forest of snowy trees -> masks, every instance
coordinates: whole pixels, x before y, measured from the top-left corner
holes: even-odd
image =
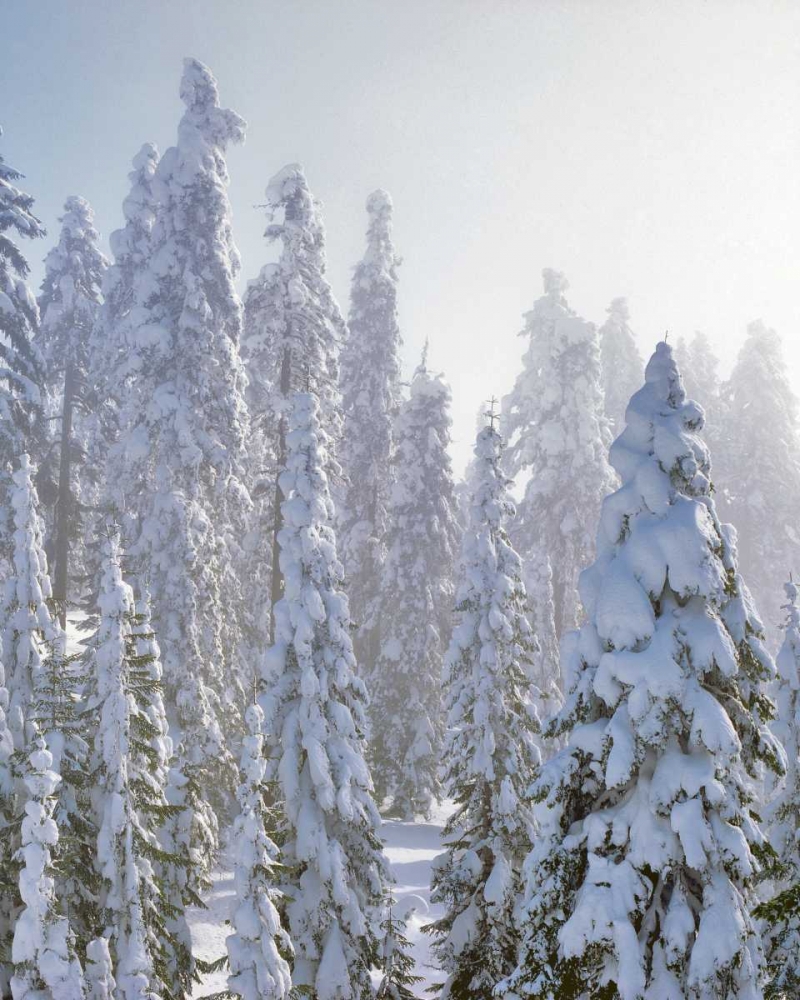
[[[161,153],[148,142],[133,157],[129,191],[106,259],[88,200],[69,194],[50,250],[20,172],[0,158],[0,984],[3,1000],[188,1000],[212,966],[228,975],[226,996],[252,1000],[411,1000],[419,987],[381,833],[382,817],[412,822],[446,802],[445,848],[432,867],[431,896],[444,914],[429,922],[440,1000],[783,1000],[800,997],[800,587],[800,415],[776,331],[752,321],[735,367],[726,379],[704,334],[660,339],[643,361],[626,300],[615,296],[597,325],[570,307],[566,276],[547,268],[522,323],[520,373],[499,404],[483,401],[472,460],[460,482],[451,465],[451,390],[425,353],[404,382],[392,197],[380,189],[366,197],[364,257],[354,265],[349,308],[339,306],[327,278],[323,211],[298,163],[268,173],[266,237],[276,260],[246,263],[253,276],[241,298],[225,152],[244,138],[246,122],[222,104],[209,68],[187,58],[179,88],[184,107],[175,145]],[[210,964],[197,956],[186,911],[206,902],[212,872],[224,853],[233,869],[234,896],[226,953]],[[39,252],[46,269],[37,298],[28,261]]]

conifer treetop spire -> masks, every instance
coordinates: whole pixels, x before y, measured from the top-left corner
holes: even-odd
[[[180,87],[180,96],[187,109],[179,127],[179,145],[189,138],[189,129],[195,129],[206,140],[224,150],[229,143],[238,143],[244,141],[246,125],[244,119],[231,110],[220,107],[217,81],[209,68],[197,59],[186,57]]]
[[[569,287],[569,283],[564,273],[550,268],[543,268],[542,273],[545,294],[557,300],[562,300],[566,291]]]

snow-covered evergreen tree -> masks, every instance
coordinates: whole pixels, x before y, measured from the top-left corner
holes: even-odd
[[[522,335],[528,339],[522,370],[511,393],[503,401],[503,435],[508,444],[507,470],[512,477],[527,478],[524,496],[518,507],[512,539],[531,575],[529,591],[533,602],[539,602],[547,575],[545,560],[549,561],[552,579],[556,640],[577,624],[580,610],[577,588],[578,573],[590,562],[594,551],[593,533],[603,496],[613,487],[614,479],[606,458],[611,436],[604,415],[599,344],[595,327],[575,314],[564,297],[568,284],[563,274],[547,269],[543,273],[545,293],[526,316]]]
[[[91,207],[83,198],[72,196],[65,202],[59,240],[45,258],[46,271],[39,300],[41,321],[37,338],[45,363],[45,382],[48,392],[47,406],[51,424],[50,442],[38,470],[37,483],[42,502],[48,510],[52,533],[53,571],[53,597],[61,606],[62,627],[66,622],[66,604],[73,579],[82,575],[74,563],[80,562],[84,522],[82,507],[86,500],[86,486],[96,474],[86,459],[86,429],[83,417],[91,401],[89,378],[89,344],[100,311],[102,279],[108,262],[98,246],[99,240]]]
[[[394,426],[395,481],[388,501],[388,551],[380,593],[380,647],[375,667],[369,678],[371,701],[371,750],[378,802],[390,795],[393,812],[406,818],[429,813],[440,792],[438,776],[444,728],[441,700],[442,664],[451,629],[458,533],[453,479],[448,449],[450,438],[450,389],[441,377],[428,371],[424,356],[411,384],[409,399],[403,403]]]
[[[399,352],[402,344],[397,317],[397,268],[399,261],[392,240],[392,200],[386,192],[377,189],[367,200],[368,223],[366,253],[355,269],[352,281],[348,332],[341,358],[341,381],[344,418],[344,430],[340,456],[348,487],[339,519],[340,549],[348,582],[348,596],[357,631],[354,642],[360,669],[367,675],[376,658],[378,641],[377,624],[379,587],[386,555],[387,508],[391,486],[392,425],[401,401]]]
[[[644,365],[632,331],[629,324],[630,316],[626,298],[619,297],[612,300],[607,310],[608,317],[599,331],[605,411],[612,433],[616,435],[624,428],[625,409],[631,397],[641,384],[643,375]]]
[[[87,582],[86,605],[93,610],[103,559],[103,542],[106,524],[112,519],[124,524],[129,511],[113,507],[120,499],[114,484],[106,481],[109,448],[116,442],[120,429],[120,407],[131,387],[136,365],[136,355],[128,352],[127,329],[136,319],[132,311],[136,281],[147,267],[150,249],[150,239],[158,207],[154,189],[154,179],[159,157],[155,145],[146,142],[133,159],[133,170],[129,173],[130,189],[122,204],[125,226],[109,235],[113,261],[104,271],[102,286],[103,301],[98,319],[91,331],[88,350],[87,411],[84,417],[87,441],[87,463],[95,474],[85,488],[87,495],[85,517],[87,525],[84,542]]]
[[[249,400],[254,432],[248,447],[255,504],[250,534],[250,553],[247,575],[255,592],[264,592],[268,585],[273,608],[282,595],[283,583],[280,569],[278,537],[281,527],[281,499],[278,481],[285,462],[285,420],[292,392],[302,387],[307,373],[312,377],[320,401],[322,425],[329,436],[328,473],[336,481],[339,470],[332,450],[340,435],[342,419],[338,384],[340,348],[346,333],[344,320],[326,277],[325,235],[320,204],[311,194],[301,165],[289,164],[270,180],[265,193],[271,220],[265,235],[270,242],[279,242],[281,250],[278,262],[265,265],[257,278],[249,284],[245,300],[245,326],[242,351],[249,378]],[[265,616],[252,622],[253,642],[256,649],[268,643],[271,633],[270,622]],[[262,543],[269,536],[271,546]],[[274,221],[282,213],[282,221]]]
[[[564,642],[567,699],[552,731],[568,735],[569,745],[544,766],[530,792],[549,807],[526,866],[526,889],[522,913],[524,936],[520,965],[499,992],[504,996],[542,998],[617,997],[621,1000],[760,999],[763,949],[749,910],[754,901],[753,884],[766,851],[753,806],[753,783],[763,765],[780,771],[781,748],[765,728],[773,709],[762,688],[775,671],[737,566],[729,531],[719,523],[711,493],[708,450],[701,440],[702,408],[687,400],[669,345],[661,342],[647,367],[645,384],[627,406],[627,426],[612,448],[611,459],[623,485],[604,501],[598,534],[597,559],[580,577],[587,622]]]
[[[416,1000],[415,986],[422,981],[422,977],[414,973],[415,966],[410,943],[406,935],[406,921],[396,914],[394,896],[388,891],[386,901],[386,914],[381,924],[382,938],[380,953],[381,977],[374,1000]]]
[[[135,629],[138,620],[131,587],[123,580],[119,539],[113,534],[107,539],[99,599],[99,624],[90,646],[93,673],[90,699],[99,715],[95,746],[96,763],[94,796],[100,820],[97,841],[97,865],[102,878],[101,895],[105,926],[110,932],[110,944],[116,981],[115,996],[127,1000],[162,995],[164,988],[165,907],[156,864],[161,859],[156,830],[168,811],[162,783],[169,749],[163,710],[159,711],[158,670],[153,673],[154,659],[142,650]]]
[[[703,407],[705,414],[704,437],[709,441],[709,430],[716,430],[720,417],[719,411],[720,397],[719,359],[715,356],[708,334],[696,330],[691,340],[680,337],[675,352],[675,359],[681,372],[688,398],[694,399]],[[718,434],[713,435],[715,445]]]
[[[17,750],[23,750],[31,734],[25,730],[33,721],[38,688],[42,685],[46,659],[50,651],[57,652],[63,638],[51,614],[49,604],[52,594],[43,542],[43,525],[37,509],[37,498],[33,480],[33,467],[26,453],[19,458],[19,466],[14,474],[10,502],[12,512],[13,548],[10,571],[3,585],[2,602],[2,634],[3,656],[10,699],[9,723]]]
[[[245,125],[237,114],[220,107],[216,82],[208,68],[194,59],[186,59],[180,92],[186,108],[178,130],[178,141],[159,161],[152,181],[159,206],[149,239],[147,265],[135,276],[130,321],[126,323],[126,347],[120,374],[122,381],[119,439],[109,452],[108,483],[117,507],[135,515],[127,548],[137,572],[147,576],[153,599],[154,622],[162,652],[166,692],[176,707],[186,746],[202,760],[232,765],[219,727],[222,715],[235,716],[243,694],[239,664],[243,600],[235,574],[249,503],[244,483],[243,447],[248,426],[244,393],[245,377],[238,347],[243,312],[234,284],[239,262],[232,235],[224,154],[228,144],[241,141]],[[220,780],[207,782],[209,792],[220,791]]]
[[[13,735],[8,723],[9,696],[5,681],[5,671],[0,659],[0,957],[0,995],[8,995],[11,970],[6,958],[10,950],[10,942],[13,931],[13,918],[15,890],[15,882],[12,862],[14,833],[12,827],[14,815],[14,779],[12,757],[14,750]]]
[[[22,456],[13,478],[13,491],[10,497],[14,530],[11,566],[3,587],[1,612],[3,656],[9,679],[8,724],[18,751],[23,751],[32,737],[33,727],[46,738],[59,779],[54,816],[62,835],[59,869],[55,877],[55,895],[69,920],[81,957],[87,941],[98,932],[95,899],[96,878],[93,869],[94,831],[87,794],[88,754],[85,720],[79,715],[77,701],[82,679],[75,667],[75,658],[65,655],[65,637],[51,609],[51,587],[43,545],[43,526],[38,511],[33,468],[27,455]],[[17,802],[24,805],[24,793],[18,788]],[[19,843],[12,829],[11,850]]]
[[[59,829],[53,817],[60,777],[53,769],[53,758],[33,723],[30,746],[26,749],[23,782],[27,798],[21,828],[19,890],[23,907],[16,920],[11,956],[14,968],[11,986],[13,1000],[84,1000],[84,986],[81,965],[75,953],[69,921],[59,910],[54,893],[53,861],[59,846]]]
[[[536,776],[540,760],[536,739],[540,726],[535,704],[539,694],[532,683],[540,651],[526,616],[526,597],[521,562],[508,539],[507,524],[516,513],[508,491],[510,482],[500,468],[503,441],[491,425],[478,434],[470,517],[462,548],[461,577],[456,604],[458,619],[446,657],[444,679],[449,731],[443,754],[446,793],[457,804],[444,829],[446,851],[434,863],[431,900],[445,905],[445,914],[427,928],[435,937],[434,951],[446,976],[440,996],[454,1000],[482,1000],[515,969],[519,942],[514,910],[520,888],[521,869],[535,831],[526,792]]]
[[[778,636],[782,602],[780,589],[775,583],[776,567],[800,565],[800,534],[796,526],[795,498],[800,494],[800,435],[798,400],[790,384],[780,338],[777,333],[759,322],[749,324],[747,337],[729,380],[723,388],[725,423],[725,433],[719,449],[722,457],[714,478],[721,515],[737,527],[739,560],[764,622],[773,636]]]
[[[0,374],[0,555],[9,558],[11,526],[8,520],[7,493],[11,486],[10,473],[20,455],[38,447],[43,438],[43,361],[34,340],[39,320],[38,306],[27,282],[30,269],[26,258],[12,237],[31,239],[43,237],[46,233],[32,211],[33,199],[14,185],[23,176],[0,157],[0,363],[2,367]]]
[[[262,700],[269,743],[267,780],[279,780],[286,823],[281,836],[285,862],[289,867],[287,927],[295,952],[293,979],[295,987],[306,988],[315,1000],[359,1000],[372,995],[370,973],[378,958],[377,924],[387,873],[379,837],[380,819],[371,794],[372,784],[365,758],[365,686],[356,674],[347,598],[341,589],[342,567],[337,557],[332,504],[325,470],[327,441],[314,393],[296,393],[288,418],[286,467],[281,476],[284,526],[279,536],[285,593],[275,609],[276,640],[264,663],[265,692]]]
[[[246,1000],[281,1000],[288,997],[291,989],[291,971],[287,958],[291,957],[291,943],[282,926],[278,908],[280,901],[275,885],[278,849],[269,836],[270,818],[265,802],[265,780],[267,763],[263,750],[263,712],[256,703],[246,710],[248,733],[243,740],[241,764],[242,781],[237,792],[240,811],[232,830],[232,851],[236,902],[232,918],[234,933],[228,936],[227,945],[231,974],[228,980],[229,989]]]
[[[786,773],[768,807],[769,837],[771,846],[775,852],[775,895],[754,912],[763,919],[769,981],[764,995],[771,1000],[785,1000],[800,995],[800,788],[797,783],[800,776],[800,613],[797,584],[790,582],[785,587],[787,600],[784,642],[777,658],[778,681],[777,698],[777,717],[771,728],[784,748],[787,760]]]

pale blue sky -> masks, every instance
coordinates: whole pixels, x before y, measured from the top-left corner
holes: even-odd
[[[800,5],[792,0],[582,0],[294,0],[0,0],[3,154],[21,170],[52,237],[64,197],[77,192],[92,201],[103,236],[120,224],[130,159],[144,140],[165,149],[173,140],[181,108],[177,91],[184,54],[208,62],[219,80],[222,101],[249,121],[247,143],[229,155],[234,222],[246,279],[267,259],[260,204],[268,177],[286,162],[300,161],[325,208],[331,281],[346,311],[350,269],[363,250],[364,198],[379,185],[395,198],[396,242],[403,257],[400,298],[408,368],[430,335],[432,360],[453,384],[457,463],[464,464],[480,400],[508,391],[519,363],[521,315],[540,293],[540,270],[551,265],[568,273],[572,306],[600,324],[609,299],[626,294],[644,351],[669,327],[675,337],[701,327],[729,356],[742,340],[745,322],[760,315],[782,333],[800,384]],[[41,259],[45,242],[30,253]]]

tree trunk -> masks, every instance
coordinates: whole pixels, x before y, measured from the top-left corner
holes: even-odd
[[[74,400],[74,369],[72,364],[68,363],[65,375],[61,430],[58,492],[55,515],[55,553],[53,583],[53,596],[58,605],[58,613],[62,628],[66,628],[66,615],[68,584],[71,521],[73,513],[73,500],[71,488],[71,447]]]

